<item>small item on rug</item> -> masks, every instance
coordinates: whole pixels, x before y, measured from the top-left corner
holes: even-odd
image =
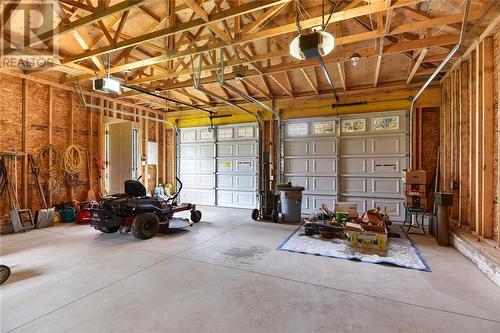
[[[362,219],[363,223],[371,225],[384,226],[385,226],[385,222],[382,215],[380,213],[380,208],[378,207],[375,209],[371,209],[367,211],[363,214]]]
[[[330,239],[336,236],[344,238],[344,226],[334,226],[327,223],[311,222],[307,222],[303,224],[305,236],[312,236],[318,234],[323,238]]]
[[[340,212],[346,214],[348,218],[356,218],[358,217],[357,204],[356,202],[343,202],[337,201],[339,202],[335,202],[335,204],[334,209],[336,213]]]

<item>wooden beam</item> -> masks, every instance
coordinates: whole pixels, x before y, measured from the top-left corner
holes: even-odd
[[[22,82],[22,152],[27,153],[28,141],[28,83],[26,79],[23,79]],[[28,157],[25,153],[23,156],[23,167],[22,171],[23,191],[23,208],[28,208]]]
[[[461,22],[463,19],[463,13],[458,14],[446,16],[430,19],[423,21],[415,22],[404,24],[399,25],[389,33],[392,35],[395,35],[401,33],[411,31],[416,31],[437,26],[444,25]],[[469,12],[468,21],[476,20],[481,17],[481,10],[474,10]]]
[[[295,61],[288,63],[276,65],[265,68],[264,73],[267,75],[279,73],[292,70],[298,70],[302,68],[316,67],[319,66],[317,59],[309,59],[311,60]],[[416,43],[412,42],[402,42],[395,45],[387,46],[384,49],[384,54],[400,53],[400,52],[413,50],[421,47],[421,43]],[[444,38],[442,36],[434,37],[422,40],[425,44],[429,45],[441,45],[443,42],[448,43],[452,35],[445,35]],[[173,89],[188,87],[193,87],[193,83],[192,79],[166,85],[161,85],[162,88]],[[346,54],[339,57],[332,54],[324,58],[325,63],[330,63],[350,60]],[[364,58],[371,57],[377,55],[376,49],[368,48],[366,49],[359,49],[358,52]],[[210,77],[206,77],[201,80],[201,84],[216,83],[216,78]],[[261,73],[256,71],[249,70],[244,73],[244,77],[249,77],[261,75]],[[225,79],[233,79],[237,75],[234,73],[228,73]]]
[[[337,62],[337,66],[339,74],[339,77],[341,81],[342,86],[344,91],[347,91],[346,83],[345,68],[345,67],[343,62]]]
[[[470,129],[469,127],[470,135],[470,146],[469,150],[470,166],[470,181],[471,189],[470,187],[469,212],[469,224],[473,231],[478,232],[477,225],[478,227],[476,209],[477,211],[477,172],[478,174],[477,165],[477,111],[476,102],[477,104],[476,93],[477,88],[476,79],[477,56],[476,49],[471,53],[469,75],[469,87],[470,91],[469,95],[470,101]]]
[[[89,50],[89,46],[83,37],[79,32],[80,31],[76,30],[74,32],[73,30],[73,35],[78,44],[81,46],[84,51]],[[105,68],[100,59],[96,57],[91,57],[91,61],[95,64],[99,71],[103,71],[106,69]]]
[[[95,12],[91,15],[85,16],[62,27],[40,34],[37,39],[36,39],[30,43],[29,47],[32,47],[36,45],[40,42],[45,42],[58,36],[67,33],[71,32],[77,29],[88,25],[104,19],[108,17],[122,12],[138,6],[146,0],[126,0],[109,7],[103,11],[99,12]]]
[[[93,13],[95,10],[96,9],[92,6],[75,0],[59,0],[59,2],[64,3],[76,8],[85,10],[86,11]]]
[[[428,51],[428,48],[424,48],[421,52],[414,64],[410,72],[407,80],[407,84],[409,84],[411,82],[415,75],[417,71],[424,59]]]
[[[210,47],[197,48],[181,51],[171,55],[164,55],[120,66],[116,66],[110,70],[113,72],[120,72],[126,69],[132,69],[142,67],[175,59],[188,57],[199,53],[218,49],[229,45],[223,41],[222,43],[212,43]],[[295,24],[289,24],[277,28],[273,28],[258,32],[251,35],[246,35],[239,38],[235,38],[230,45],[242,44],[262,38],[266,38],[289,32],[288,30],[295,31],[296,27]],[[340,38],[336,40],[337,45],[348,44],[375,38],[379,38],[384,35],[375,31],[371,31]],[[64,59],[62,63],[80,60],[88,57],[96,52],[108,52],[95,50],[84,56],[80,56]],[[451,39],[445,41],[443,36],[438,36],[442,41],[442,45],[452,44],[458,37],[451,37]],[[78,77],[69,81],[85,79],[88,77]],[[135,38],[116,44],[128,43]],[[350,10],[356,10],[368,6],[358,7]],[[414,41],[420,43],[421,47],[425,47],[421,41]],[[309,25],[313,21],[307,20]],[[98,75],[105,75],[104,71]],[[214,15],[226,13],[225,11]],[[355,15],[353,12],[347,16]],[[179,25],[175,27],[180,28]],[[132,42],[132,44],[139,42]]]
[[[202,18],[183,23],[181,23],[175,26],[162,29],[143,35],[139,36],[120,42],[113,46],[108,46],[96,49],[90,52],[73,56],[62,60],[63,63],[71,62],[75,62],[87,59],[91,56],[104,54],[147,42],[179,33],[204,26],[210,23],[214,23],[229,19],[246,13],[270,7],[290,0],[271,0],[265,1],[261,0],[257,0],[213,14],[214,15],[209,15],[209,22],[205,22]],[[224,42],[219,48],[226,45]],[[171,60],[169,57],[163,61]],[[193,53],[187,52],[188,56]]]
[[[476,103],[476,108],[475,112],[476,116],[475,122],[476,132],[476,143],[475,147],[476,161],[475,159],[476,167],[476,176],[474,181],[476,182],[476,195],[475,199],[476,211],[475,209],[476,217],[476,231],[479,235],[483,235],[482,204],[481,200],[483,192],[482,189],[483,181],[482,176],[483,174],[482,169],[483,163],[482,146],[483,142],[482,133],[482,122],[483,124],[482,115],[482,84],[483,82],[482,77],[483,49],[481,44],[479,44],[476,49],[476,77],[475,81],[476,85],[475,91]]]
[[[241,34],[247,34],[255,32],[263,23],[269,20],[276,14],[289,4],[290,3],[286,2],[279,5],[269,9],[261,15],[253,22],[250,24],[245,26],[245,27],[241,32]]]
[[[316,95],[320,95],[319,94],[318,88],[316,84],[312,82],[312,80],[309,76],[306,71],[306,69],[302,68],[301,67],[300,71],[306,79],[310,86],[316,94]]]
[[[469,221],[468,211],[469,201],[468,203],[470,185],[469,170],[469,149],[470,139],[469,115],[470,111],[469,106],[469,74],[468,69],[469,65],[467,61],[461,63],[460,70],[460,128],[461,132],[460,139],[459,176],[460,207],[459,222],[461,226],[468,225]]]
[[[268,91],[267,93],[251,80],[252,79],[246,78],[241,79],[249,86],[256,90],[257,91],[264,97],[270,100],[272,99]],[[261,80],[265,80],[263,76],[260,76]]]
[[[492,36],[483,39],[482,48],[482,81],[481,102],[482,108],[481,112],[482,124],[482,173],[482,194],[481,199],[482,209],[481,209],[483,225],[482,232],[482,236],[486,238],[493,238],[493,204],[495,200],[494,185],[494,151],[495,141],[494,118],[495,107],[494,102],[494,60],[495,56],[494,49],[494,41]]]
[[[126,21],[128,17],[130,11],[128,10],[127,10],[122,13],[118,28],[117,29],[115,33],[113,41],[115,45],[119,40],[120,36],[123,29]]]
[[[139,5],[138,8],[158,23],[159,23],[163,20],[161,18],[157,16],[157,15],[144,5]]]

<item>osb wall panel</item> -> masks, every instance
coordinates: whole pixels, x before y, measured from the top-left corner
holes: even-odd
[[[440,123],[439,125],[440,115],[439,108],[422,108],[422,134],[421,157],[421,161],[422,169],[426,171],[427,177],[427,207],[433,207],[434,197],[434,184],[436,169],[437,157],[440,134],[439,130]]]
[[[53,105],[52,114],[52,144],[60,151],[61,155],[70,143],[70,128],[71,106],[72,101],[71,96],[71,92],[60,88],[53,88],[52,105]],[[70,191],[64,178],[61,170],[59,173],[49,175],[57,181],[57,186],[51,193],[51,198],[52,202],[63,202],[69,200],[70,196]]]
[[[27,136],[27,152],[36,152],[49,141],[49,88],[48,86],[33,82],[27,82],[27,104],[28,108],[27,113],[27,128],[29,132]],[[37,195],[30,195],[28,198],[28,205],[34,210],[41,208],[40,202]],[[28,169],[29,176],[28,179],[28,192],[33,194],[37,193],[34,176],[31,174],[31,169]],[[39,179],[42,184],[43,180]]]
[[[0,86],[0,131],[1,135],[0,146],[0,151],[10,151],[15,150],[19,152],[22,148],[22,81],[23,80],[0,74],[0,82],[3,82]],[[8,197],[5,192],[0,199],[0,224],[7,223],[9,219],[8,215],[9,207]],[[18,179],[18,184],[21,184],[21,175],[22,165],[20,162],[17,169]],[[13,174],[12,165],[8,162],[6,162],[8,168],[10,167],[11,176]]]
[[[166,183],[174,183],[176,174],[176,160],[175,155],[176,157],[175,146],[175,131],[169,128],[165,131],[167,132],[166,139],[167,143],[166,148],[166,155],[165,164],[167,168],[167,178]]]
[[[73,144],[81,148],[83,152],[85,160],[83,168],[78,176],[70,179],[72,187],[72,194],[74,199],[80,201],[85,201],[87,197],[87,193],[89,189],[88,169],[86,161],[86,154],[89,148],[89,111],[86,109],[79,95],[72,93],[72,100],[73,124],[72,128],[73,132]]]

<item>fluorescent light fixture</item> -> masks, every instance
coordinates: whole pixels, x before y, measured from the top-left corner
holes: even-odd
[[[97,79],[93,81],[93,87],[95,91],[97,91],[110,94],[121,94],[121,85],[119,81],[109,78],[100,78],[102,79]]]
[[[310,34],[301,34],[294,38],[290,44],[289,49],[291,55],[297,59],[302,60],[326,56],[328,54],[334,49],[335,45],[335,39],[333,35],[327,32],[323,31],[316,31]]]

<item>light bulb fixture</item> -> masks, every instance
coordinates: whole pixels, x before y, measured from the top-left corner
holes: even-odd
[[[295,58],[302,60],[314,58],[323,57],[330,53],[334,49],[335,45],[335,39],[333,35],[327,32],[323,31],[314,31],[313,33],[305,34],[300,34],[294,38],[290,44],[289,49],[291,55]]]
[[[235,79],[236,81],[241,83],[242,80],[243,82],[243,76],[240,74],[236,74]]]
[[[358,62],[359,61],[361,57],[359,53],[353,53],[350,58],[351,61],[353,66],[357,66]]]

